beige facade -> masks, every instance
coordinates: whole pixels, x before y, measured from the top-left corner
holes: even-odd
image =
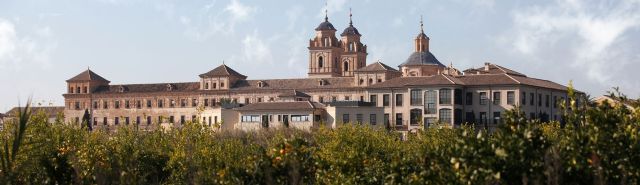
[[[519,105],[531,119],[560,120],[558,102],[567,98],[566,87],[550,81],[532,78],[520,73],[495,64],[485,63],[483,67],[461,71],[450,65],[445,67],[429,50],[429,39],[422,30],[414,40],[414,50],[398,68],[391,67],[379,61],[366,65],[366,45],[361,43],[361,35],[351,22],[338,39],[335,35],[336,30],[327,18],[315,30],[315,35],[309,42],[309,77],[292,79],[251,79],[223,64],[199,76],[199,81],[183,83],[129,84],[111,85],[109,81],[90,70],[85,71],[67,81],[69,91],[65,95],[65,115],[68,122],[79,122],[86,110],[90,112],[93,125],[110,130],[121,125],[135,124],[144,129],[179,126],[186,121],[197,121],[213,128],[249,130],[264,128],[292,127],[308,130],[322,125],[334,127],[348,120],[378,127],[391,127],[401,131],[422,129],[438,121],[455,127],[466,122],[489,128],[500,123],[505,111]],[[342,102],[353,102],[368,103],[372,106],[338,106]]]

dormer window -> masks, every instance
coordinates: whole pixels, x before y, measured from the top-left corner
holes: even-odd
[[[124,86],[119,86],[117,89],[117,91],[121,93],[126,91],[126,87]]]
[[[321,79],[319,80],[318,81],[318,82],[320,86],[324,86],[328,84],[327,83],[326,80],[322,79]]]
[[[264,81],[260,81],[256,84],[259,85],[257,86],[261,88],[266,86],[267,85]]]
[[[169,91],[173,91],[174,89],[174,85],[170,84],[167,84],[166,86],[166,90]]]

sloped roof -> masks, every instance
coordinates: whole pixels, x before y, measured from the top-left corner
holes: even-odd
[[[333,25],[329,22],[327,18],[325,18],[325,21],[319,24],[315,29],[316,31],[327,30],[336,30]]]
[[[406,61],[400,65],[400,67],[404,66],[413,65],[436,65],[440,66],[445,67],[432,53],[428,51],[423,51],[425,52],[416,52],[412,53]]]
[[[366,66],[356,70],[356,71],[361,72],[379,71],[398,71],[398,70],[383,63],[379,62],[375,62],[375,63],[370,64]]]
[[[184,83],[168,83],[146,84],[127,84],[111,85],[97,88],[94,94],[107,93],[119,93],[120,87],[124,87],[126,90],[125,92],[137,93],[156,92],[168,92],[168,85],[172,85],[171,92],[186,92],[195,91],[199,90],[200,86],[199,82],[188,82]]]
[[[361,36],[361,35],[357,29],[358,28],[356,28],[352,25],[348,26],[350,27],[345,28],[341,34],[340,34],[341,36],[354,35]]]
[[[490,63],[486,63],[485,65],[489,68],[487,69],[486,70],[485,66],[477,68],[472,68],[465,70],[464,69],[464,73],[471,75],[478,74],[476,73],[483,74],[508,74],[518,76],[522,76],[526,77],[527,76],[519,72],[503,67],[499,65]]]
[[[232,88],[235,90],[254,90],[258,91],[263,90],[291,90],[295,89],[298,90],[321,89],[332,89],[353,88],[355,83],[353,77],[335,77],[331,78],[325,78],[321,79],[313,78],[286,79],[274,79],[252,80],[242,80],[237,82]],[[258,87],[257,82],[262,81],[269,85],[262,87]],[[324,80],[324,85],[320,85],[319,80]]]
[[[371,88],[388,88],[395,87],[414,86],[437,85],[464,85],[464,83],[459,80],[447,75],[438,75],[429,76],[409,77],[401,77],[395,78],[379,83],[369,86]]]
[[[63,106],[45,106],[43,107],[30,107],[33,115],[38,114],[42,112],[46,114],[49,117],[56,117],[58,113],[60,113],[64,112],[65,107]],[[20,110],[20,109],[24,109],[24,107],[15,107],[5,113],[4,116],[7,117],[13,117],[17,116],[17,115]]]
[[[243,75],[232,69],[224,64],[223,64],[206,73],[199,75],[201,78],[204,77],[211,77],[230,76],[234,76],[239,77],[246,80],[247,76]]]
[[[79,74],[68,80],[67,81],[67,82],[71,82],[88,81],[96,81],[111,82],[107,80],[99,75],[88,69],[87,70]]]
[[[305,93],[295,90],[289,90],[285,92],[278,95],[278,97],[307,97],[307,98],[311,97],[311,96]]]
[[[296,101],[294,102],[268,102],[254,103],[248,104],[242,107],[235,108],[234,110],[243,111],[268,111],[289,110],[306,110],[321,109],[325,107],[325,106],[321,104],[316,102],[304,101]]]

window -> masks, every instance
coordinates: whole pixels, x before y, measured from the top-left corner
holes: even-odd
[[[494,112],[493,115],[493,124],[496,124],[501,123],[501,113],[499,112]]]
[[[377,121],[376,114],[370,114],[370,119],[369,121],[371,125],[376,125],[377,123]]]
[[[396,106],[403,106],[403,94],[396,94],[396,98],[395,103]]]
[[[216,105],[216,99],[211,99],[211,105],[212,107]]]
[[[337,97],[333,96],[332,98],[332,102],[336,102],[337,101]]]
[[[159,108],[163,108],[163,100],[161,99],[159,100],[157,100],[157,107]]]
[[[141,120],[140,116],[137,116],[136,119],[136,123],[138,126],[141,122]]]
[[[243,115],[241,118],[241,122],[260,122],[260,116],[258,115]]]
[[[436,114],[436,91],[434,90],[430,90],[425,93],[425,113],[428,114]]]
[[[403,125],[403,122],[402,113],[396,113],[396,125]]]
[[[130,120],[129,117],[125,117],[125,124],[128,125],[130,124]]]
[[[557,96],[555,96],[553,97],[553,101],[554,103],[553,108],[557,108],[559,102],[558,101]]]
[[[384,114],[384,118],[383,119],[385,126],[388,126],[390,122],[390,115],[388,114]]]
[[[209,89],[209,83],[207,82],[205,82],[205,86],[204,89]]]
[[[76,89],[76,93],[81,93],[80,88],[81,87],[77,87]]]
[[[108,102],[106,101],[102,101],[103,109],[108,109]]]
[[[328,37],[324,37],[323,40],[323,45],[324,47],[328,47],[330,43],[329,40],[329,38]]]
[[[370,101],[374,106],[378,106],[377,101],[377,95],[370,95]]]
[[[383,97],[383,106],[389,106],[389,94],[384,94]]]
[[[212,89],[218,88],[217,87],[217,83],[212,83]]]
[[[451,90],[449,89],[440,89],[439,92],[439,104],[451,104]]]
[[[472,105],[473,97],[473,93],[471,92],[467,92],[466,95],[465,101],[466,105]]]
[[[294,122],[304,122],[309,121],[309,115],[291,115],[291,121]]]
[[[75,109],[78,110],[80,109],[80,102],[75,102],[74,105]]]
[[[186,99],[181,99],[180,102],[180,106],[182,107],[186,107],[187,101]]]
[[[108,119],[109,118],[105,117],[103,119],[103,125],[108,125]]]
[[[454,112],[454,124],[456,125],[460,125],[462,122],[462,109],[455,109]]]
[[[534,93],[530,93],[530,105],[532,105],[533,107],[534,103]]]
[[[350,100],[350,96],[345,96],[344,99],[345,101],[349,101]]]
[[[220,88],[224,88],[224,84],[225,86],[224,82],[221,82],[220,84]]]
[[[454,103],[457,105],[462,105],[462,90],[458,89],[455,89],[454,92]]]
[[[93,117],[93,125],[97,125],[98,124],[97,117]]]
[[[85,85],[85,87],[83,87],[83,93],[86,93],[84,94],[88,93],[88,89]]]
[[[120,101],[118,100],[117,99],[114,103],[114,107],[117,109],[121,108],[120,107]]]
[[[69,91],[67,92],[72,93],[73,93],[73,87],[69,87]]]
[[[439,112],[439,118],[441,122],[451,124],[452,114],[451,109],[440,109]]]
[[[515,92],[513,91],[508,91],[507,94],[507,104],[510,105],[514,105],[515,103]]]
[[[197,107],[198,103],[198,100],[196,99],[192,99],[192,107]]]
[[[92,105],[93,109],[98,109],[98,101],[93,101],[93,107]]]
[[[475,113],[473,112],[466,112],[465,115],[465,121],[469,123],[476,123],[475,117]]]
[[[480,92],[479,95],[480,98],[478,99],[480,99],[479,102],[480,105],[486,105],[488,100],[487,93],[488,92]]]
[[[207,107],[209,106],[209,99],[204,99],[204,106]]]
[[[522,105],[526,105],[526,92],[522,92],[521,99],[520,105],[521,104]]]
[[[138,109],[142,108],[141,101],[142,100],[137,100],[136,103],[136,108]]]
[[[147,108],[151,108],[152,106],[152,101],[151,100],[147,100],[146,102],[146,106]]]
[[[356,114],[356,121],[358,124],[362,124],[363,120],[363,114]]]
[[[350,122],[349,114],[343,114],[342,118],[342,122],[345,124]]]
[[[321,103],[324,103],[324,97],[320,96],[318,101]]]
[[[114,125],[118,125],[119,123],[119,117],[115,117],[114,120]]]
[[[162,123],[163,121],[163,117],[162,116],[158,116],[158,123]]]
[[[125,109],[129,109],[130,107],[130,101],[129,100],[125,100]]]
[[[482,124],[486,124],[487,122],[487,113],[485,112],[481,112],[479,113],[480,115],[480,123]]]
[[[185,117],[186,116],[182,115],[180,117],[180,124],[184,124],[186,120],[185,121]]]
[[[348,71],[349,69],[349,65],[348,61],[345,61],[343,66],[345,67],[343,67],[344,71]]]
[[[171,123],[175,123],[175,117],[174,116],[170,116],[169,119],[170,124]]]
[[[501,92],[493,92],[493,104],[496,105],[500,105],[501,103]]]
[[[369,85],[373,84],[373,79],[370,78],[368,82],[369,82]]]
[[[151,116],[147,116],[147,125],[150,125],[152,122],[152,117]]]
[[[541,108],[542,104],[542,94],[538,94],[538,106],[540,106]]]
[[[421,105],[422,103],[422,91],[419,89],[412,89],[410,92],[410,104],[413,106]]]
[[[262,98],[257,98],[257,102],[262,102]]]
[[[245,98],[244,101],[245,104],[249,104],[250,102],[249,98]]]
[[[545,95],[545,107],[549,107],[550,103],[550,95]]]
[[[320,56],[318,58],[318,67],[321,68],[323,67],[323,61],[324,63],[323,59],[323,58],[324,57]]]

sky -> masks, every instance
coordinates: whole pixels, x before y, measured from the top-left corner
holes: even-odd
[[[617,86],[633,99],[640,95],[640,0],[584,0],[502,0],[407,0],[403,1],[369,0],[350,1],[344,0],[313,1],[307,0],[265,1],[219,0],[0,0],[0,113],[25,102],[31,97],[35,105],[63,105],[66,88],[66,80],[89,68],[115,84],[182,82],[196,82],[200,74],[219,66],[222,62],[253,79],[306,78],[308,59],[308,40],[314,36],[314,28],[322,21],[327,8],[329,19],[340,33],[349,23],[349,9],[352,9],[354,25],[362,35],[362,42],[368,46],[368,64],[378,60],[394,67],[405,61],[412,52],[413,39],[419,32],[420,16],[424,18],[424,31],[430,38],[430,51],[443,63],[463,70],[490,62],[521,72],[531,77],[550,80],[565,85],[572,81],[575,88],[597,97]]]

